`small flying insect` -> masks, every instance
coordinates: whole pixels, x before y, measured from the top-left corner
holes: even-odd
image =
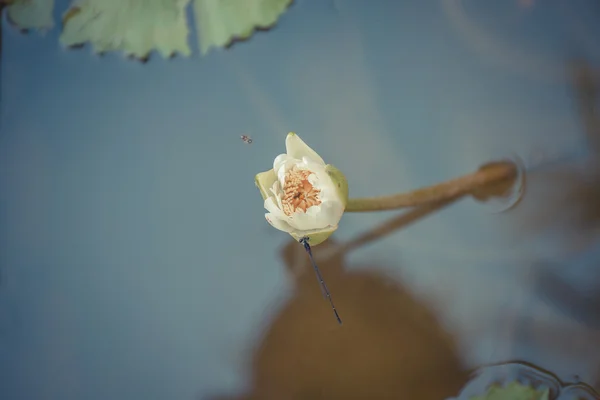
[[[241,135],[241,140],[247,144],[252,144],[253,141],[252,138],[246,135]]]
[[[323,279],[319,269],[314,260],[312,253],[311,248],[308,242],[310,238],[306,237],[302,237],[299,241],[304,247],[309,256],[309,257],[318,280],[321,286],[321,290],[323,294],[328,300],[332,308],[336,318],[339,324],[341,325],[342,321],[339,315],[333,302],[332,298],[326,285]]]

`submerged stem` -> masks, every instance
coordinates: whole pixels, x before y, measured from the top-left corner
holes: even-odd
[[[480,168],[477,172],[434,185],[409,192],[386,196],[349,199],[345,211],[350,212],[366,212],[390,210],[415,206],[442,201],[462,195],[467,195],[489,186],[500,187],[512,189],[519,172],[516,164],[508,161],[501,161],[488,164]]]

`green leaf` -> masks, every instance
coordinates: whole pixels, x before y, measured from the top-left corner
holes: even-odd
[[[347,181],[344,174],[339,170],[329,163],[326,167],[326,171],[332,180],[336,188],[338,196],[342,199],[344,206],[347,206],[349,195],[349,189]]]
[[[203,55],[207,53],[211,47],[224,47],[229,45],[236,39],[248,39],[257,28],[266,29],[274,26],[279,18],[294,0],[194,0],[194,12],[199,38],[200,50]]]
[[[310,246],[314,247],[325,242],[337,229],[337,225],[336,227],[321,229],[323,230],[317,230],[308,232],[304,232],[300,235],[291,231],[290,235],[297,241],[298,241],[304,237],[308,237]]]
[[[54,24],[53,16],[54,0],[15,0],[10,2],[7,8],[8,17],[11,22],[21,29],[49,29],[53,28]]]
[[[271,195],[270,190],[273,185],[277,179],[276,173],[272,169],[267,171],[260,173],[255,176],[255,184],[260,191],[262,197],[264,201]]]
[[[469,399],[471,400],[549,400],[549,389],[537,390],[530,386],[523,385],[517,382],[512,382],[504,387],[497,385],[492,385],[483,396],[474,396]]]
[[[88,42],[92,43],[95,53],[101,53],[111,51],[122,51],[127,55],[142,59],[146,59],[153,50],[160,52],[166,58],[178,53],[188,57],[191,53],[187,40],[189,32],[185,10],[190,0],[80,0],[75,2],[63,17],[63,29],[60,39],[61,43],[66,46],[77,46]]]

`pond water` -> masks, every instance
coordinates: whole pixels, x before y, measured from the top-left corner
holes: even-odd
[[[155,54],[144,64],[115,54],[93,55],[89,47],[69,51],[58,44],[59,27],[44,34],[19,32],[3,18],[1,72],[0,151],[0,399],[104,399],[293,398],[448,398],[457,396],[470,378],[469,370],[519,360],[547,371],[555,382],[600,385],[600,211],[600,196],[593,164],[600,127],[597,105],[582,106],[572,69],[587,65],[600,88],[600,4],[592,0],[436,1],[296,0],[273,29],[224,50],[166,60]],[[518,205],[500,213],[501,204],[465,198],[437,210],[346,213],[332,238],[312,250],[344,323],[340,327],[322,296],[302,246],[268,224],[254,175],[271,168],[291,130],[347,176],[351,198],[406,192],[471,173],[487,162],[508,158],[521,159],[526,172],[526,190]],[[57,0],[55,18],[58,22],[68,2]]]

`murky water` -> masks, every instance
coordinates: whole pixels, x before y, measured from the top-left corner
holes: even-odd
[[[2,19],[0,142],[0,399],[303,399],[463,399],[482,394],[490,384],[516,382],[549,389],[551,399],[597,399],[600,382],[600,169],[600,107],[600,8],[597,0],[447,0],[433,1],[296,0],[274,29],[223,50],[166,60],[153,54],[145,64],[111,53],[98,57],[88,47],[66,50],[58,45],[59,21],[69,1],[56,0],[55,28],[45,34],[20,32]],[[512,160],[518,167],[517,181],[508,194],[504,179],[477,190],[456,190],[442,199],[395,211],[345,212],[333,237],[311,249],[343,324],[337,322],[302,245],[265,221],[264,202],[254,183],[255,174],[272,168],[275,157],[284,152],[287,132],[294,131],[324,159],[346,174],[351,199],[404,193],[462,177],[462,186]]]

